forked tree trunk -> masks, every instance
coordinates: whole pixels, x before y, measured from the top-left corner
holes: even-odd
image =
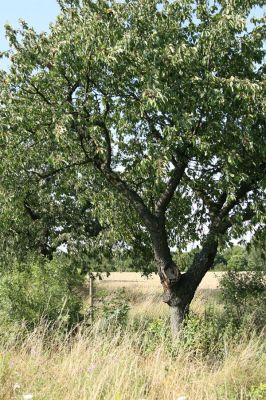
[[[169,264],[164,266],[163,273],[162,272],[162,267],[160,266],[159,273],[164,290],[164,302],[168,304],[170,308],[172,337],[176,338],[182,329],[184,320],[188,312],[190,304],[202,279],[208,270],[212,267],[215,256],[216,256],[218,243],[215,236],[210,235],[203,245],[202,249],[199,254],[196,255],[192,264],[188,271],[181,275],[172,273],[175,268],[178,269],[173,261]],[[170,278],[174,276],[174,280]]]
[[[194,295],[191,285],[187,285],[187,281],[184,273],[180,278],[180,280],[166,289],[164,287],[164,294],[163,301],[169,305],[171,326],[171,330],[173,339],[177,337],[182,329],[185,317],[188,315],[189,307],[192,299]]]

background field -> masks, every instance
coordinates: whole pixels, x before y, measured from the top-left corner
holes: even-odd
[[[158,275],[153,273],[148,278],[144,276],[140,273],[134,272],[112,272],[109,276],[102,274],[103,279],[99,281],[100,285],[108,285],[109,287],[116,286],[136,288],[145,288],[149,287],[153,289],[161,288],[160,280]],[[224,272],[207,272],[200,285],[198,289],[217,289],[219,286],[219,281],[224,274]]]

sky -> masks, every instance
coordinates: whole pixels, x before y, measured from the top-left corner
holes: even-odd
[[[16,28],[18,25],[19,18],[22,18],[31,25],[38,31],[47,31],[49,28],[49,23],[54,21],[59,12],[59,7],[56,0],[0,0],[0,51],[7,50],[8,48],[8,44],[5,38],[4,24],[8,22]],[[263,12],[261,8],[257,7],[253,12],[253,16],[262,16]],[[7,66],[7,62],[0,59],[0,67]],[[266,10],[265,6],[264,11]]]
[[[33,26],[37,31],[47,31],[49,28],[49,23],[54,21],[56,17],[59,13],[59,7],[56,0],[0,0],[0,51],[7,50],[9,47],[7,42],[5,38],[5,31],[4,26],[7,22],[11,24],[15,29],[18,25],[19,18],[23,18],[26,22]],[[7,63],[6,61],[0,60],[0,67],[6,67]]]

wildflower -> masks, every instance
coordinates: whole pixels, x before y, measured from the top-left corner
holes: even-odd
[[[18,383],[15,383],[13,387],[14,392],[15,391],[20,389],[21,387],[22,386]]]
[[[25,400],[32,400],[33,399],[33,395],[30,393],[28,394],[26,394],[22,395],[22,399]]]
[[[90,365],[87,370],[89,373],[93,372],[97,365],[94,363]]]

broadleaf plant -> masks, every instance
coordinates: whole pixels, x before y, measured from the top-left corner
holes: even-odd
[[[11,49],[10,54],[11,65],[8,72],[1,71],[1,186],[6,187],[14,182],[22,188],[37,180],[47,184],[57,180],[63,194],[65,179],[70,186],[79,182],[90,200],[100,221],[112,226],[112,233],[118,242],[130,243],[139,233],[153,251],[165,295],[163,300],[170,305],[173,333],[178,331],[201,279],[212,266],[218,244],[232,237],[240,237],[249,229],[263,229],[265,182],[265,69],[264,59],[265,19],[261,18],[249,23],[250,12],[254,6],[263,5],[264,1],[240,0],[215,1],[189,0],[168,1],[140,0],[115,1],[59,0],[61,11],[55,23],[51,24],[49,33],[38,33],[23,20],[18,31],[7,25],[6,30]],[[185,248],[191,241],[200,241],[201,249],[185,274],[181,274],[171,255],[171,247]]]

